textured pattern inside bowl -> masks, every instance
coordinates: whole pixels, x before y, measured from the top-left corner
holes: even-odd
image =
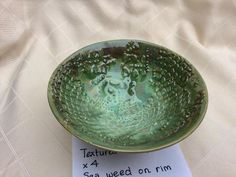
[[[58,67],[54,73],[49,85],[49,89],[53,103],[54,108],[60,116],[56,116],[61,124],[75,135],[94,144],[107,147],[121,148],[137,148],[154,147],[160,144],[167,143],[168,138],[180,132],[191,128],[191,125],[198,120],[205,108],[206,100],[205,85],[197,71],[183,58],[175,53],[165,48],[135,41],[130,41],[125,45],[112,47],[112,46],[105,47],[95,50],[86,50],[76,53]]]

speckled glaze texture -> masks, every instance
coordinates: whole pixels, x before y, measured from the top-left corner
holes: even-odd
[[[74,135],[83,140],[94,145],[107,149],[124,152],[141,152],[155,150],[177,143],[186,137],[197,128],[204,116],[207,106],[207,90],[203,80],[200,75],[193,66],[182,57],[170,50],[160,46],[142,41],[134,40],[116,40],[112,41],[106,41],[90,45],[74,53],[56,68],[50,79],[48,89],[48,98],[51,109],[58,121],[70,132]]]

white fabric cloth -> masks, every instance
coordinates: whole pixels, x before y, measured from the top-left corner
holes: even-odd
[[[163,45],[175,51],[185,57],[199,70],[207,84],[209,95],[209,106],[204,120],[198,129],[189,137],[180,144],[190,167],[194,177],[232,177],[236,175],[236,93],[236,1],[230,0],[180,0],[176,1],[168,0],[153,1],[149,0],[142,1],[120,0],[103,0],[99,1],[91,0],[42,0],[38,1],[28,0],[1,0],[0,5],[0,177],[70,177],[72,172],[71,151],[71,137],[54,118],[47,102],[47,83],[52,72],[63,59],[78,49],[86,45],[103,40],[126,38],[140,39]]]

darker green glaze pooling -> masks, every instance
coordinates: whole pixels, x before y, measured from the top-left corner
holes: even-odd
[[[132,152],[139,152],[153,150],[168,146],[181,140],[192,132],[200,123],[205,113],[207,105],[207,90],[203,80],[194,67],[181,56],[163,47],[145,42],[134,40],[116,40],[114,41],[107,41],[91,45],[78,51],[65,60],[54,72],[50,80],[48,90],[48,96],[50,105],[53,112],[58,121],[69,131],[74,135],[85,141],[97,146],[117,151]]]

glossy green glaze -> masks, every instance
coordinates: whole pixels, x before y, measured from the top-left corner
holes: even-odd
[[[113,41],[106,41],[90,45],[79,50],[70,56],[56,68],[50,79],[48,89],[48,98],[51,109],[58,121],[70,132],[75,136],[91,144],[107,149],[124,152],[141,152],[155,150],[174,144],[182,140],[197,128],[203,118],[207,108],[207,90],[203,80],[195,68],[181,56],[161,46],[137,40],[115,40]]]

